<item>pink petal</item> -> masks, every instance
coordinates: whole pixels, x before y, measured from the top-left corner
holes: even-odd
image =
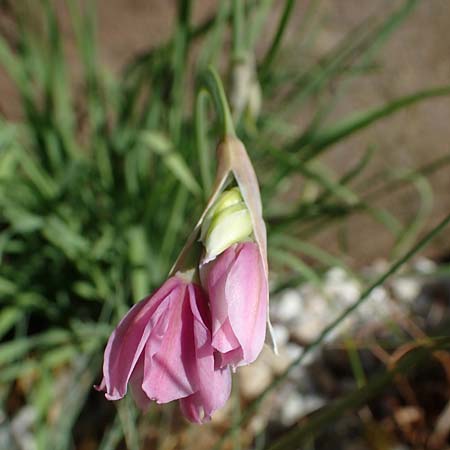
[[[155,400],[159,403],[165,403],[191,395],[195,392],[194,376],[196,360],[194,348],[192,316],[188,298],[187,285],[184,285],[182,290],[170,294],[170,303],[167,321],[161,321],[153,330],[145,349],[144,376],[142,387],[148,397]]]
[[[131,390],[132,395],[138,407],[143,411],[147,411],[150,405],[151,401],[142,388],[144,368],[144,359],[142,354],[138,361],[132,374],[129,382]]]
[[[228,368],[215,370],[214,351],[211,345],[211,336],[210,331],[207,325],[209,313],[208,313],[206,300],[200,288],[191,284],[189,287],[191,309],[194,319],[193,327],[194,333],[196,365],[197,369],[196,377],[198,391],[195,396],[189,397],[180,401],[182,409],[188,419],[198,422],[199,419],[202,422],[210,420],[212,413],[223,406],[228,399],[231,391],[231,375]]]
[[[225,297],[227,277],[229,271],[234,263],[236,255],[231,249],[224,252],[214,260],[206,264],[200,265],[200,272],[202,280],[210,295],[210,303],[212,322],[212,343],[213,347],[222,353],[226,353],[239,347],[240,345],[231,327],[228,317],[228,309],[227,300]]]
[[[244,357],[243,350],[241,346],[225,353],[216,353],[216,368],[223,368],[229,366],[231,366],[234,372],[237,366],[242,365],[241,363]]]
[[[222,324],[221,328],[217,329],[213,337],[212,342],[213,347],[217,350],[222,353],[226,353],[240,348],[240,344],[234,333],[229,320],[228,317],[225,322]]]
[[[205,414],[204,409],[202,403],[202,399],[200,394],[197,391],[196,393],[184,398],[180,399],[179,403],[181,411],[184,417],[191,422],[202,424],[210,420]]]
[[[207,286],[210,299],[212,324],[221,323],[220,328],[213,325],[213,332],[212,345],[221,354],[219,365],[223,367],[228,364],[235,365],[241,365],[253,362],[261,351],[264,343],[267,315],[267,280],[262,260],[257,244],[250,242],[233,245],[213,261],[208,263],[207,274]]]
[[[174,277],[168,280],[151,296],[133,306],[120,322],[110,337],[105,350],[103,369],[104,379],[99,387],[106,390],[106,398],[110,400],[116,400],[121,398],[126,394],[128,382],[147,341],[154,325],[166,308],[165,298],[180,285],[180,280]]]
[[[243,359],[242,363],[247,364],[253,362],[262,350],[265,338],[267,315],[267,295],[268,287],[265,272],[257,245],[251,242],[237,245],[236,251],[237,258],[227,277],[225,296],[227,300],[229,320],[234,333],[241,345],[243,352]]]
[[[223,297],[225,290],[225,286],[227,275],[235,259],[235,254],[231,251],[225,251],[213,261],[200,265],[200,274],[204,284],[209,292],[213,291],[217,293],[213,303],[211,303],[212,331],[213,337],[228,319],[228,310],[225,299]]]

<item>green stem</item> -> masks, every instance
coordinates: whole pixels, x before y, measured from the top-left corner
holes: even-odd
[[[234,128],[232,116],[221,80],[217,72],[213,67],[209,66],[207,70],[201,75],[199,85],[198,96],[203,91],[207,92],[210,96],[214,104],[214,106],[219,117],[220,127],[223,133],[223,139],[228,136],[235,137],[236,135]],[[200,120],[206,119],[204,116],[200,118],[201,110],[196,112],[196,117]],[[195,105],[197,106],[199,102]]]
[[[243,0],[233,0],[233,9],[232,13],[233,17],[233,36],[232,40],[233,50],[233,60],[238,61],[242,58],[245,51],[244,47],[243,30],[244,15],[243,6]]]
[[[211,98],[218,116],[222,133],[221,139],[225,139],[228,136],[235,137],[235,132],[231,113],[221,80],[215,69],[210,65],[207,70],[201,74],[199,81],[199,85],[195,105],[195,131],[196,145],[199,157],[200,169],[204,191],[207,196],[212,186],[211,168],[210,153],[208,149],[206,124],[207,118],[207,99]]]
[[[229,105],[227,100],[222,82],[219,75],[213,67],[209,67],[208,71],[206,73],[206,80],[205,80],[208,84],[208,88],[216,104],[216,107],[220,114],[224,136],[224,137],[229,136],[236,137],[232,116]]]

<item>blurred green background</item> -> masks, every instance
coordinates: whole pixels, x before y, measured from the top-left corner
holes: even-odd
[[[414,277],[414,259],[421,252],[438,264],[427,277],[446,277],[450,246],[447,228],[433,229],[449,214],[449,51],[450,3],[445,0],[246,1],[0,0],[0,449],[67,449],[284,448],[327,448],[319,438],[343,407],[334,403],[321,405],[319,420],[301,437],[295,433],[305,425],[300,418],[288,426],[280,426],[263,400],[283,386],[289,374],[303,361],[297,357],[264,385],[267,390],[248,400],[237,385],[228,409],[211,424],[200,428],[184,424],[173,405],[152,408],[148,414],[140,416],[128,398],[113,405],[91,388],[99,380],[103,348],[110,331],[130,306],[160,285],[203,208],[214,173],[214,149],[219,137],[214,111],[197,101],[197,77],[211,64],[220,70],[234,115],[237,132],[247,147],[260,181],[269,240],[269,261],[274,305],[287,290],[310,286],[324,290],[331,269],[338,267],[364,288],[354,303],[338,313],[331,308],[315,334],[319,339],[295,343],[304,351],[317,350],[344,318],[352,316],[374,290],[405,261]],[[438,332],[425,330],[420,314],[415,325],[424,332],[387,338],[390,351],[408,344],[420,350],[397,369],[405,376],[418,360],[423,364],[448,345],[446,308]],[[368,370],[363,384],[357,375],[362,357],[358,343],[347,336],[345,347],[355,384],[343,391],[345,410],[361,415],[361,406],[393,379],[393,373],[382,372],[382,382]],[[379,275],[362,270],[381,261],[386,270]],[[252,421],[267,409],[263,427],[252,427]],[[424,410],[424,421],[435,427],[438,418]],[[393,448],[390,438],[371,448]],[[397,441],[416,445],[395,431]],[[382,425],[374,419],[368,434]],[[441,441],[432,448],[446,448],[446,437]],[[439,296],[446,306],[449,294]]]

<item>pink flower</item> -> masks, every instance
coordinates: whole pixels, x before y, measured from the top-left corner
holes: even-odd
[[[252,242],[246,242],[238,244],[234,244],[210,262],[205,264],[201,268],[201,273],[203,284],[209,295],[212,321],[212,346],[221,354],[220,367],[224,367],[229,364],[233,366],[240,366],[253,362],[262,350],[265,338],[268,303],[268,283],[260,252],[256,243]]]
[[[126,394],[128,382],[136,402],[143,410],[148,407],[150,400],[154,400],[158,403],[165,403],[179,399],[182,412],[188,420],[199,423],[210,420],[212,413],[224,405],[230,395],[231,377],[229,368],[214,369],[214,350],[211,344],[210,321],[207,301],[202,290],[198,285],[186,281],[179,276],[172,276],[154,294],[135,305],[120,322],[110,337],[104,354],[103,379],[98,389],[106,392],[105,397],[110,400],[118,400]]]

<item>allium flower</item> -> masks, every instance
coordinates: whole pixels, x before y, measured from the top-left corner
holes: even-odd
[[[178,399],[183,413],[188,420],[199,423],[209,421],[214,411],[223,406],[230,395],[231,377],[229,366],[234,368],[255,361],[262,348],[265,337],[266,322],[271,337],[268,313],[268,273],[265,225],[263,219],[258,183],[254,171],[243,144],[233,136],[227,136],[218,148],[217,174],[212,194],[202,215],[171,270],[172,275],[156,292],[133,307],[121,321],[109,339],[104,356],[103,379],[98,389],[105,391],[107,400],[118,400],[126,394],[128,383],[138,405],[145,410],[150,402],[165,403]],[[224,192],[231,174],[238,185]],[[202,286],[191,281],[199,275],[202,281]],[[272,338],[274,352],[276,347]]]
[[[230,364],[234,367],[251,363],[255,360],[261,351],[264,343],[267,317],[267,280],[257,245],[252,241],[232,245],[212,261],[202,266],[201,273],[204,285],[209,295],[212,320],[212,345],[220,354],[219,367],[225,367]]]
[[[158,403],[165,403],[179,399],[182,412],[188,420],[199,423],[210,420],[212,413],[224,405],[230,395],[231,379],[229,368],[215,369],[213,351],[211,344],[210,321],[207,301],[201,287],[177,275],[168,279],[154,294],[135,305],[121,321],[110,337],[105,351],[103,370],[104,379],[98,389],[106,392],[105,397],[110,400],[118,400],[126,394],[128,382],[137,403],[143,410],[148,407],[150,400],[154,400]]]

